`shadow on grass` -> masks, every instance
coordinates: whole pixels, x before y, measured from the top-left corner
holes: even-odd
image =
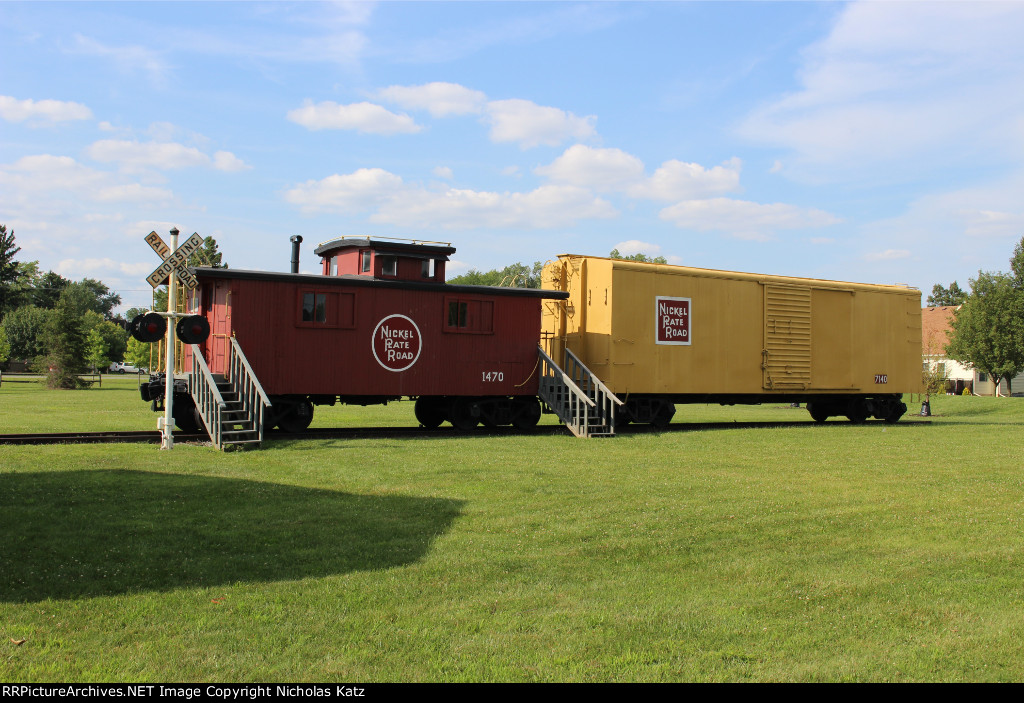
[[[114,470],[0,475],[0,601],[17,602],[113,595],[130,592],[209,586],[237,582],[288,580],[407,565],[424,557],[434,539],[447,531],[462,509],[463,501],[407,496],[368,496],[234,479]]]

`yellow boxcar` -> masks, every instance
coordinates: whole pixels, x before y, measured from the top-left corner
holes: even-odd
[[[568,350],[625,403],[619,419],[667,424],[676,403],[697,402],[746,403],[805,402],[816,420],[843,415],[856,422],[872,416],[894,422],[907,411],[901,394],[922,392],[920,291],[906,286],[862,284],[713,270],[563,254],[543,270],[543,287],[570,292],[569,300],[545,302],[542,334],[547,353],[560,361]]]

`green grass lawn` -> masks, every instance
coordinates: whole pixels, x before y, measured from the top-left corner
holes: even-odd
[[[777,428],[685,430],[685,421],[803,420],[807,412],[782,406],[739,407],[681,406],[672,431],[587,441],[564,435],[267,442],[262,451],[221,453],[206,446],[179,444],[169,453],[148,445],[0,446],[0,681],[318,681],[533,681],[1019,681],[1024,679],[1024,430],[1024,399],[933,398],[933,422],[796,424]],[[55,392],[27,383],[0,387],[0,432],[155,428],[155,415],[139,400],[133,379],[104,380],[103,389]],[[412,425],[411,403],[381,408],[318,408],[316,425]]]

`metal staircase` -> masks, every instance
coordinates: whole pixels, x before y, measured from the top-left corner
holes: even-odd
[[[565,350],[566,370],[562,369],[542,348],[538,347],[541,363],[541,373],[538,393],[541,400],[577,437],[613,436],[615,412],[617,407],[624,404],[569,350]]]
[[[215,447],[222,450],[243,447],[258,447],[263,439],[265,410],[271,404],[241,350],[236,339],[231,337],[227,375],[212,375],[197,345],[192,345],[193,364],[188,376],[189,390],[201,418]]]

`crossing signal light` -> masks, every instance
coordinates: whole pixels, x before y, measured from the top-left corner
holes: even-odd
[[[157,313],[149,313],[136,316],[132,321],[130,325],[130,330],[132,337],[141,342],[150,343],[156,342],[162,339],[166,333],[167,325],[165,319]]]
[[[206,318],[196,315],[181,318],[177,323],[176,328],[178,339],[187,344],[200,344],[208,338],[210,331],[210,325]]]

